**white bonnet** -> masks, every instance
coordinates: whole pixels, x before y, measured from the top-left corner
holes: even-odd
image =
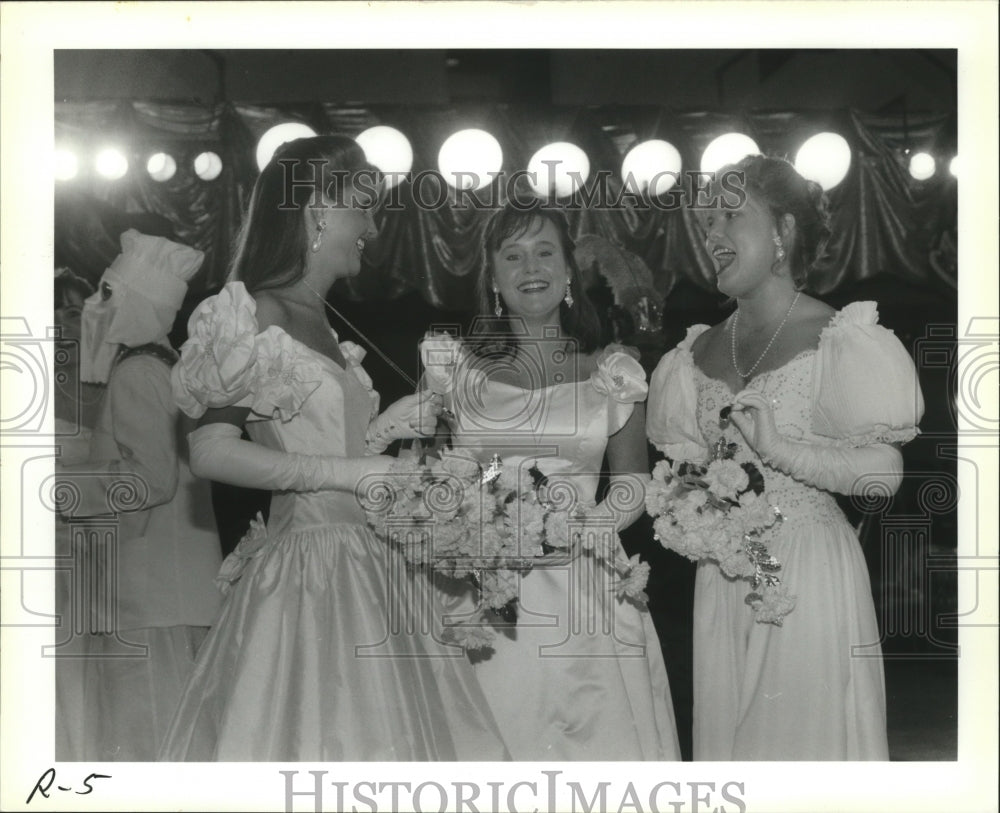
[[[121,235],[122,252],[113,262],[104,275],[111,283],[117,283],[133,290],[153,302],[180,307],[187,289],[187,283],[200,268],[204,259],[204,252],[161,237],[145,235],[134,229],[129,229]]]

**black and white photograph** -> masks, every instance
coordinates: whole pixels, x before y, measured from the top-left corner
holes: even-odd
[[[1000,323],[997,308],[997,6],[989,3],[403,3],[3,4],[2,275],[2,806],[4,810],[743,811],[997,810],[997,478]]]

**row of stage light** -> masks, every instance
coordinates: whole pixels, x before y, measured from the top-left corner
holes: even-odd
[[[500,144],[490,133],[477,129],[465,129],[452,134],[443,144],[438,155],[438,170],[454,189],[475,190],[491,184],[502,170],[503,154]],[[573,143],[555,142],[540,148],[529,161],[526,178],[539,196],[569,197],[588,180],[591,165],[585,152]],[[681,152],[664,140],[647,140],[634,146],[625,156],[621,170],[622,177],[635,191],[661,197],[676,183],[682,168]],[[845,178],[851,163],[851,150],[846,140],[836,133],[824,132],[810,137],[800,148],[793,162],[800,173],[830,191]],[[380,125],[367,129],[356,137],[370,162],[383,172],[390,187],[402,181],[412,169],[413,150],[406,136],[394,128]],[[713,139],[702,155],[699,171],[706,174],[760,151],[754,140],[742,133],[728,133]],[[256,152],[258,167],[263,168],[281,143],[317,134],[303,123],[289,122],[271,127],[259,140]],[[110,147],[97,153],[94,168],[100,176],[114,181],[127,175],[129,162],[122,150]],[[174,176],[178,167],[173,157],[160,151],[147,159],[146,169],[153,181],[166,182]],[[214,181],[222,172],[222,160],[215,152],[201,152],[193,161],[193,172],[204,181]],[[925,182],[937,173],[937,160],[928,152],[910,154],[908,166],[912,178]],[[65,181],[75,178],[80,168],[75,153],[63,146],[56,150],[55,179]],[[950,174],[957,176],[957,156],[949,161]]]
[[[99,176],[112,181],[122,179],[130,169],[129,161],[124,152],[116,147],[106,147],[95,154],[93,164],[94,169]],[[54,176],[57,181],[71,181],[79,175],[79,162],[75,151],[65,147],[60,147],[55,150],[54,165]],[[165,182],[173,178],[177,170],[177,163],[173,156],[163,152],[158,152],[149,156],[146,163],[146,171],[154,181]],[[192,167],[196,175],[204,181],[214,181],[221,173],[223,164],[219,155],[209,150],[197,155],[192,163]]]

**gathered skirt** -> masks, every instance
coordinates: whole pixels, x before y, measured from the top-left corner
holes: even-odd
[[[698,563],[694,613],[694,759],[701,760],[887,760],[886,701],[879,633],[868,571],[857,537],[845,517],[832,511],[786,523],[768,544],[770,552],[782,563],[781,581],[796,598],[796,606],[780,626],[756,622],[745,598],[750,589],[748,582],[725,577],[713,562]]]
[[[672,761],[681,759],[667,672],[649,612],[615,596],[613,584],[605,567],[586,554],[559,566],[538,566],[521,576],[517,624],[498,630],[492,650],[475,659],[476,674],[514,761]],[[454,615],[468,614],[474,603],[467,591],[461,602],[451,610]]]
[[[463,651],[444,642],[433,591],[423,573],[411,573],[400,556],[362,525],[342,524],[296,530],[269,541],[240,564],[246,567],[228,595],[220,618],[203,645],[159,757],[168,761],[351,761],[498,760],[507,758],[506,750]]]

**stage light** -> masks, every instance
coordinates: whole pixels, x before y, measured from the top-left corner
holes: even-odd
[[[194,163],[194,170],[198,177],[205,181],[211,181],[217,178],[221,172],[223,167],[221,158],[215,153],[211,151],[205,151],[196,156]]]
[[[723,166],[734,164],[749,155],[756,155],[760,153],[758,146],[749,136],[739,133],[728,133],[718,137],[711,142],[703,153],[700,166],[701,172],[706,173],[713,173]]]
[[[98,173],[109,180],[117,180],[124,176],[128,170],[128,160],[122,152],[114,148],[107,148],[98,153],[95,164]]]
[[[590,167],[589,160],[585,152],[576,145],[566,142],[553,142],[539,149],[530,160],[527,169],[529,174],[528,181],[537,196],[545,198],[553,195],[557,198],[567,198],[580,189],[589,177]]]
[[[921,181],[929,179],[935,174],[936,166],[933,156],[925,152],[920,152],[915,154],[910,158],[909,165],[909,172],[914,179]]]
[[[272,127],[263,134],[258,142],[256,153],[256,158],[259,169],[263,170],[270,161],[275,151],[284,143],[300,138],[306,138],[316,136],[315,131],[306,124],[298,122],[286,122]]]
[[[53,169],[55,179],[61,181],[67,181],[73,179],[78,174],[78,164],[76,156],[72,151],[65,149],[56,149],[54,153]]]
[[[176,171],[176,162],[174,158],[168,154],[160,152],[152,155],[148,160],[146,167],[148,173],[152,179],[158,182],[164,182],[171,179],[174,175]]]
[[[627,154],[622,165],[622,177],[627,189],[638,191],[648,190],[649,194],[654,197],[664,194],[677,182],[682,164],[681,154],[671,143],[661,140],[648,140],[633,147]]]
[[[950,160],[949,165],[949,171],[952,176],[957,178],[960,166],[959,157],[956,155]]]
[[[849,144],[841,135],[830,132],[822,132],[811,137],[800,147],[793,164],[800,175],[817,183],[826,191],[835,187],[845,178],[850,166],[852,158]]]
[[[356,140],[364,151],[368,162],[377,167],[384,174],[385,188],[389,189],[398,184],[411,169],[413,160],[413,151],[409,141],[403,133],[389,126],[379,125],[367,129],[357,136]]]
[[[438,167],[448,184],[454,188],[479,190],[492,182],[501,169],[503,156],[500,144],[492,135],[480,129],[468,129],[454,133],[443,143],[438,156]]]

